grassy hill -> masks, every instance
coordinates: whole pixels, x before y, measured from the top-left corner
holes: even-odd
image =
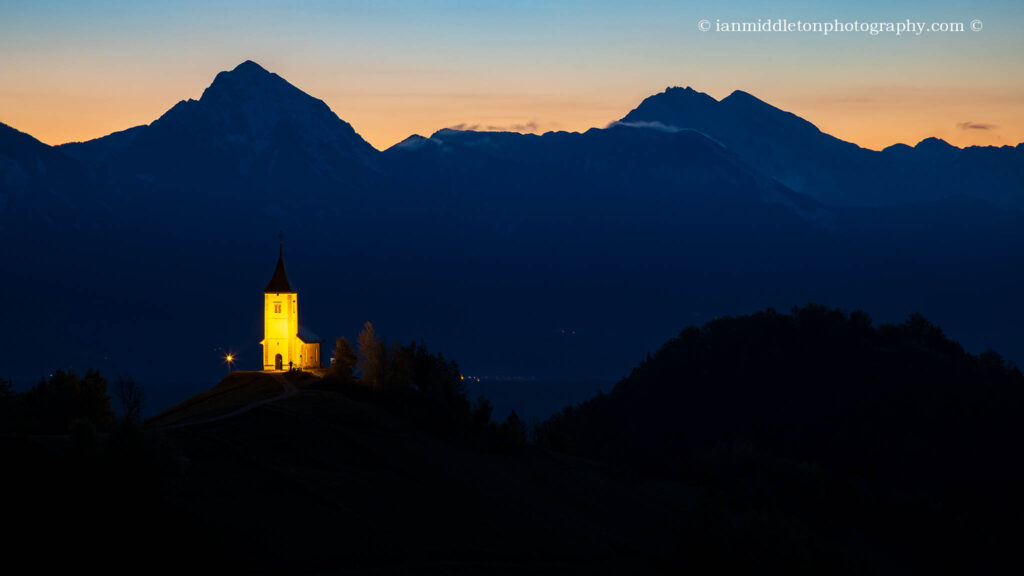
[[[677,537],[693,530],[694,489],[683,483],[623,476],[591,462],[528,445],[499,450],[480,448],[467,440],[424,432],[422,427],[371,400],[356,400],[331,383],[309,375],[235,373],[213,388],[151,419],[144,428],[117,428],[105,439],[44,444],[29,438],[3,440],[12,469],[27,470],[11,490],[21,496],[8,521],[22,527],[11,549],[41,560],[41,569],[70,558],[115,558],[108,571],[144,569],[216,570],[231,573],[443,573],[448,574],[601,572],[677,561]],[[68,553],[64,557],[52,555],[54,548]]]
[[[331,390],[307,389],[285,400],[269,403],[229,420],[164,432],[164,441],[188,461],[188,469],[172,494],[184,513],[208,528],[224,552],[223,561],[257,567],[278,566],[304,571],[362,568],[398,572],[428,568],[448,572],[469,573],[500,568],[528,572],[560,571],[569,566],[603,567],[623,559],[664,558],[670,543],[664,537],[693,502],[685,497],[666,502],[663,493],[692,494],[686,486],[620,479],[583,460],[556,455],[530,447],[516,454],[488,453],[426,435],[370,403],[356,402]]]
[[[222,417],[257,403],[270,400],[282,395],[292,388],[303,388],[320,379],[306,372],[288,373],[274,373],[239,371],[230,374],[216,386],[193,397],[150,418],[147,423],[150,427],[159,428],[170,426],[180,426],[191,422]]]

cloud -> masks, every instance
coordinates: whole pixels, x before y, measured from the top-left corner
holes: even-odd
[[[538,130],[539,126],[537,122],[533,121],[530,121],[525,123],[517,123],[509,125],[488,125],[484,128],[489,131],[500,131],[523,132],[534,132]]]
[[[607,125],[606,128],[611,128],[617,126],[622,126],[636,128],[641,128],[673,133],[681,131],[681,129],[675,126],[667,125],[657,121],[634,121],[628,122],[616,121]]]
[[[992,130],[997,128],[998,126],[994,124],[982,123],[978,123],[969,121],[957,123],[957,128],[963,130]]]
[[[460,123],[446,128],[450,130],[465,131],[474,131],[511,132],[537,132],[541,126],[535,120],[523,123],[516,123],[508,125],[500,125],[486,124],[488,125]]]
[[[606,129],[608,129],[620,126],[632,128],[652,130],[669,133],[690,132],[696,133],[713,142],[721,148],[727,148],[722,142],[706,133],[701,131],[689,128],[681,128],[656,121],[634,121],[628,122],[616,121],[607,125]]]

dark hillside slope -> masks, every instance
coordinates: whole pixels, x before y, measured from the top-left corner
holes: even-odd
[[[26,554],[38,570],[53,571],[66,558],[117,557],[108,567],[109,572],[137,572],[140,567],[207,573],[326,573],[563,574],[577,570],[615,574],[632,567],[647,572],[666,564],[693,564],[685,546],[699,522],[693,515],[694,489],[679,483],[615,477],[589,462],[522,445],[515,450],[487,451],[429,433],[376,402],[358,401],[306,376],[286,377],[298,390],[290,396],[258,404],[285,382],[280,374],[234,374],[219,386],[154,419],[146,431],[119,429],[104,439],[71,437],[21,438],[0,437],[0,450],[14,471],[14,506],[7,507],[7,522],[26,528],[9,541],[11,562]],[[249,411],[224,419],[203,421],[247,400],[259,403]],[[176,428],[158,428],[160,419],[179,424],[186,419],[194,424]]]
[[[522,573],[554,573],[573,565],[600,568],[605,562],[670,560],[673,542],[665,536],[683,529],[677,516],[685,511],[686,502],[663,503],[659,486],[619,481],[587,463],[555,457],[530,448],[519,454],[496,454],[474,450],[421,433],[404,421],[370,404],[354,402],[335,392],[312,389],[284,402],[272,404],[214,426],[183,429],[168,434],[168,441],[188,459],[189,468],[175,493],[187,515],[212,530],[225,553],[225,560],[246,570],[273,567],[298,573],[372,570],[395,573],[435,570],[445,573],[477,573],[498,570]]]
[[[816,557],[847,565],[850,548],[866,542],[870,555],[862,559],[876,570],[963,569],[1001,560],[1013,549],[1011,538],[1003,529],[1022,511],[1019,489],[1024,477],[1021,457],[1024,439],[1019,416],[1024,408],[1024,377],[994,352],[971,356],[919,314],[898,325],[873,326],[867,316],[808,305],[787,316],[771,310],[737,318],[723,318],[683,331],[621,381],[612,392],[562,412],[544,425],[542,442],[561,451],[592,457],[637,472],[706,485],[704,505],[712,518],[727,519],[711,537],[714,544],[730,541],[765,553],[749,560],[757,565],[768,560],[784,566],[814,564]]]

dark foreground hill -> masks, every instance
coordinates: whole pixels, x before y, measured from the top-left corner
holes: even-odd
[[[566,453],[594,459],[625,471],[701,486],[700,509],[709,521],[700,537],[723,557],[723,565],[745,570],[802,567],[829,574],[844,569],[862,573],[986,572],[1012,561],[1019,530],[1013,528],[1024,508],[1019,488],[1024,480],[1024,429],[1019,418],[1024,408],[1024,376],[993,351],[971,356],[921,315],[911,315],[903,324],[874,326],[866,315],[808,305],[788,315],[769,310],[749,316],[723,318],[685,330],[641,364],[608,395],[601,395],[552,417],[540,433],[541,443]]]
[[[503,450],[476,449],[466,442],[427,433],[373,402],[358,401],[302,375],[283,384],[281,375],[235,375],[220,386],[156,417],[146,432],[116,430],[107,438],[4,439],[4,450],[18,480],[7,496],[18,503],[8,521],[20,527],[13,550],[28,550],[40,569],[68,561],[103,566],[112,571],[191,570],[236,573],[559,573],[584,568],[600,572],[611,567],[655,566],[664,561],[683,561],[678,546],[687,530],[693,490],[670,481],[620,478],[591,463],[530,446]],[[249,410],[221,420],[225,413],[268,400]],[[297,391],[279,398],[292,385]]]
[[[769,311],[686,329],[638,367],[611,392],[561,412],[537,430],[538,443],[482,442],[470,432],[484,402],[470,406],[456,386],[453,393],[467,427],[429,425],[442,398],[419,376],[389,396],[352,381],[302,375],[236,373],[212,389],[152,419],[145,428],[122,425],[100,437],[89,427],[73,425],[70,436],[2,437],[8,525],[16,527],[8,551],[27,555],[41,571],[66,561],[121,571],[180,569],[237,573],[640,573],[665,572],[907,573],[989,571],[1014,560],[1017,532],[1011,528],[1021,512],[1024,376],[993,352],[972,356],[918,314],[899,325],[874,326],[866,316],[809,305],[789,315]],[[432,365],[451,377],[455,365],[439,358]]]

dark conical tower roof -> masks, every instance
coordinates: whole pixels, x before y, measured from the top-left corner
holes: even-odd
[[[265,293],[294,293],[295,291],[291,286],[287,276],[283,259],[283,243],[279,252],[279,259],[272,277],[265,289]]]

